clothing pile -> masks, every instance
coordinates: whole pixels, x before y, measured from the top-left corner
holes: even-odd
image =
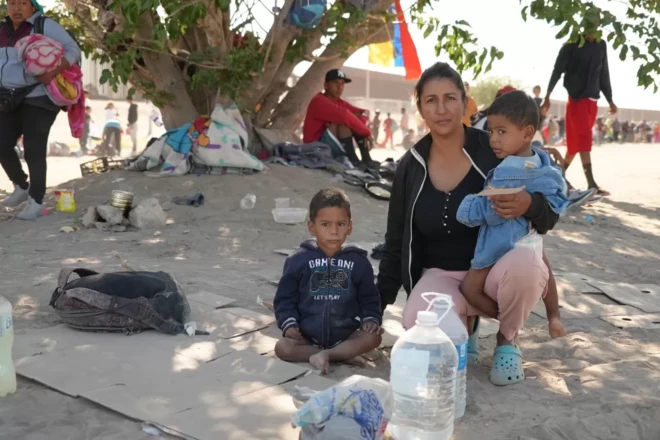
[[[47,94],[57,106],[64,107],[68,114],[69,123],[73,137],[80,138],[83,133],[85,118],[85,100],[82,79],[82,71],[78,65],[73,65],[57,75],[46,87]],[[23,61],[27,72],[36,76],[55,70],[59,65],[65,53],[62,44],[55,40],[40,34],[32,34],[19,40],[15,46],[19,59]]]
[[[185,175],[189,173],[202,174],[250,174],[264,169],[264,164],[247,151],[248,137],[246,128],[237,106],[233,105],[227,109],[218,104],[210,117],[202,117],[192,122],[167,132],[161,137],[150,143],[140,156],[132,160],[127,169],[134,171],[143,171],[148,175],[153,177]]]

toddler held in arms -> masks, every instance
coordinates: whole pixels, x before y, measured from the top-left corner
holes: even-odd
[[[567,186],[561,170],[554,165],[545,151],[531,146],[539,119],[538,107],[531,97],[521,90],[504,94],[495,100],[488,112],[488,124],[490,135],[490,144],[496,156],[503,161],[486,177],[485,190],[504,189],[541,193],[555,213],[562,215],[568,205]],[[497,319],[498,313],[497,304],[483,292],[486,279],[493,265],[514,247],[528,247],[539,253],[543,253],[542,237],[537,233],[526,219],[522,217],[507,219],[497,214],[488,196],[478,195],[469,195],[462,201],[457,214],[458,221],[470,227],[481,227],[474,258],[471,263],[471,268],[461,284],[461,291],[470,305],[485,315]],[[550,289],[543,299],[546,308],[550,334],[553,338],[565,336],[566,332],[560,319],[557,289]],[[543,260],[547,265],[547,260],[543,254]]]
[[[274,300],[275,315],[283,336],[276,345],[275,353],[282,360],[296,362],[309,362],[326,375],[331,362],[345,362],[363,365],[365,360],[360,356],[380,346],[381,340],[380,332],[381,316],[380,297],[375,286],[373,270],[366,251],[350,245],[344,246],[345,241],[352,231],[352,225],[350,201],[342,190],[330,188],[322,190],[315,195],[310,203],[308,229],[314,239],[303,242],[298,250],[287,258]]]

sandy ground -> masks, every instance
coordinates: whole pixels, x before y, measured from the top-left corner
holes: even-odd
[[[256,176],[211,176],[153,179],[136,173],[120,172],[79,179],[78,163],[86,158],[52,158],[49,163],[49,185],[75,189],[79,214],[54,213],[33,223],[0,221],[0,259],[3,269],[0,290],[14,305],[17,339],[25,328],[47,328],[59,320],[47,305],[60,267],[82,266],[105,271],[120,270],[111,253],[116,251],[134,267],[174,273],[189,293],[210,289],[239,300],[238,306],[264,311],[256,303],[257,296],[272,298],[275,289],[267,282],[278,279],[284,259],[272,250],[293,247],[308,236],[305,225],[287,226],[274,223],[271,214],[275,197],[289,196],[294,206],[306,206],[316,190],[334,184],[326,172],[275,166]],[[564,320],[571,335],[561,340],[550,340],[544,320],[532,314],[520,338],[528,378],[524,383],[499,389],[487,382],[495,336],[481,339],[481,364],[469,369],[467,416],[457,424],[455,439],[594,440],[623,439],[660,439],[660,342],[660,330],[620,330],[597,318]],[[599,147],[594,154],[594,168],[597,180],[614,194],[611,198],[565,217],[544,243],[556,271],[577,272],[605,281],[618,281],[636,284],[660,284],[660,170],[660,146],[622,145]],[[79,399],[73,399],[21,379],[18,393],[0,402],[0,439],[148,439],[138,424]],[[74,224],[86,206],[108,200],[112,189],[128,189],[140,197],[157,196],[171,220],[161,231],[137,231],[115,234],[86,229],[69,235],[58,232],[62,226]],[[366,243],[381,242],[384,234],[387,204],[370,198],[355,188],[345,187],[354,204],[354,241]],[[366,370],[337,366],[330,377],[342,378],[355,372],[388,378],[389,368],[386,355]],[[207,204],[200,208],[182,207],[167,202],[172,197],[200,191],[206,195]],[[255,210],[240,210],[239,201],[248,192],[258,195]],[[578,162],[569,170],[569,178],[577,187],[586,185]],[[389,309],[386,319],[397,321],[404,298],[400,295],[398,306]],[[11,185],[0,175],[0,189],[8,190]],[[382,160],[393,152],[380,150],[375,153]]]

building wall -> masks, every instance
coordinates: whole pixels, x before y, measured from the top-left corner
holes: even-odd
[[[117,92],[113,91],[111,86],[107,83],[102,85],[100,83],[101,74],[105,68],[111,69],[111,65],[103,65],[97,61],[92,60],[86,56],[83,56],[81,67],[83,74],[83,83],[85,88],[92,98],[99,99],[123,100],[127,97],[130,86],[126,85],[119,85]]]

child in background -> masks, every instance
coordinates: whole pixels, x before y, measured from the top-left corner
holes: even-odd
[[[348,362],[360,365],[365,363],[361,355],[378,347],[381,342],[380,329],[381,319],[380,296],[375,286],[372,266],[364,249],[343,244],[352,231],[351,209],[349,199],[341,189],[323,189],[315,195],[310,203],[308,227],[310,234],[317,239],[303,242],[298,250],[287,258],[274,301],[275,314],[284,337],[276,344],[275,353],[282,360],[294,362],[309,362],[326,375],[330,362]]]
[[[522,91],[512,91],[497,98],[488,111],[488,123],[491,147],[498,158],[503,159],[500,165],[489,173],[484,188],[521,188],[531,193],[535,192],[543,194],[553,211],[562,216],[568,204],[566,183],[560,169],[554,165],[545,151],[531,146],[536,131],[539,118],[538,107],[532,98]],[[496,214],[487,196],[469,195],[461,202],[456,218],[462,223],[471,227],[481,226],[472,266],[461,285],[461,290],[469,304],[489,317],[497,318],[498,312],[497,304],[483,292],[486,279],[493,265],[510,250],[516,247],[528,247],[539,253],[543,253],[542,238],[523,217],[506,219]],[[556,294],[544,296],[550,333],[553,338],[564,336],[566,332],[560,320],[558,298]]]

